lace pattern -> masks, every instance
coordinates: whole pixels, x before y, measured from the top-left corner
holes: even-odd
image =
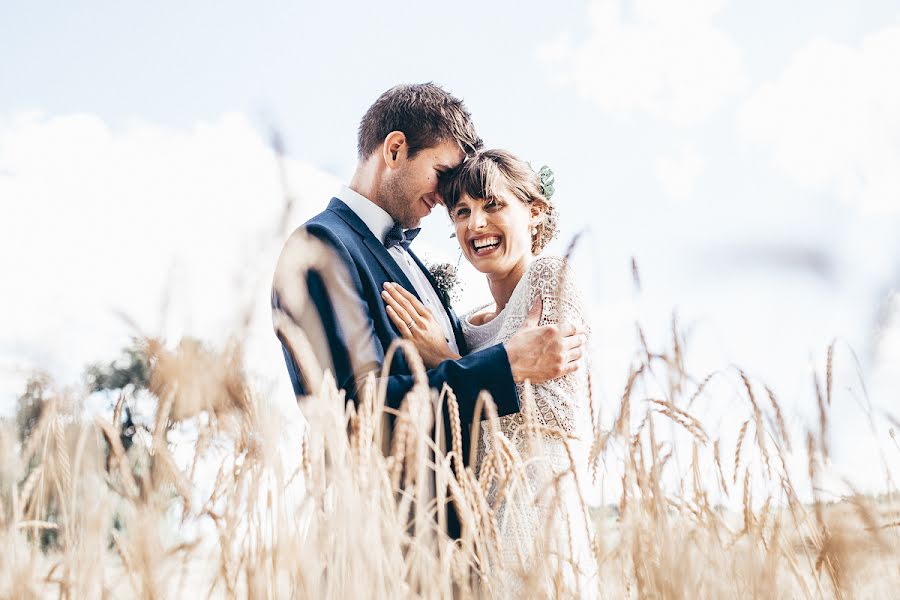
[[[506,309],[490,321],[481,325],[475,325],[471,323],[470,318],[488,306],[487,304],[466,314],[462,322],[462,327],[467,344],[471,352],[479,351],[495,344],[495,340],[504,320]]]
[[[468,313],[463,320],[463,332],[472,351],[508,341],[522,326],[535,299],[539,296],[543,303],[540,325],[568,322],[581,328],[589,334],[589,327],[582,306],[582,302],[569,268],[562,257],[549,256],[537,258],[533,261],[515,289],[508,304],[498,316],[484,325],[474,326],[468,320],[475,311]],[[526,394],[525,384],[518,384],[517,389],[520,400],[532,395],[538,424],[575,436],[579,421],[586,417],[587,382],[585,369],[580,369],[574,373],[552,381],[532,386],[532,394]],[[496,425],[511,441],[515,441],[517,431],[524,423],[523,415],[518,413],[498,419]],[[479,448],[479,463],[491,448],[490,436],[480,436],[483,448]],[[486,336],[493,331],[497,333],[491,337]]]
[[[489,432],[498,430],[508,439],[527,465],[524,485],[495,506],[498,491],[496,482],[489,486],[488,500],[499,518],[504,564],[522,563],[521,549],[533,547],[535,537],[541,537],[549,521],[555,534],[550,552],[561,557],[569,555],[569,550],[575,553],[573,564],[586,565],[590,563],[590,541],[586,532],[591,526],[578,518],[582,511],[572,477],[562,479],[561,496],[553,500],[546,497],[546,484],[555,476],[570,469],[570,461],[563,437],[577,455],[584,444],[576,438],[582,424],[589,423],[586,369],[582,368],[573,373],[555,380],[532,386],[516,385],[523,412],[480,423],[476,469],[479,473],[485,460],[494,450],[494,441]],[[470,312],[463,320],[463,331],[470,349],[476,350],[507,341],[521,328],[535,299],[539,296],[543,303],[540,325],[570,323],[590,333],[582,302],[570,270],[564,258],[549,256],[535,259],[521,279],[502,313],[481,327],[469,323]],[[590,596],[589,588],[596,588],[596,582],[587,583],[586,570],[570,578],[580,595]],[[522,589],[522,578],[510,572],[506,578],[506,595],[516,596]],[[525,413],[530,411],[541,430],[536,440],[527,434]]]

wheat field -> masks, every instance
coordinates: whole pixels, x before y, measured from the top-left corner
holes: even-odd
[[[546,539],[538,533],[518,564],[503,564],[495,512],[485,499],[490,484],[515,491],[525,460],[496,430],[495,451],[478,474],[463,464],[458,417],[452,422],[445,453],[433,441],[432,427],[441,402],[458,416],[452,390],[428,390],[420,363],[417,383],[398,412],[393,435],[385,437],[383,393],[372,376],[357,407],[346,403],[326,372],[314,396],[298,399],[308,423],[304,436],[292,441],[294,453],[279,449],[280,421],[242,375],[240,343],[216,351],[186,342],[171,350],[158,340],[141,341],[151,369],[148,394],[121,393],[112,415],[85,420],[78,395],[48,387],[32,429],[23,433],[7,422],[0,431],[0,596],[7,598],[407,598],[487,598],[500,596],[502,573],[515,573],[526,583],[529,598],[574,598],[561,561],[548,560]],[[589,455],[556,480],[619,476],[618,497],[600,507],[582,506],[591,523],[598,598],[889,598],[899,585],[900,515],[891,472],[900,447],[887,448],[885,493],[877,496],[853,492],[827,502],[814,493],[829,465],[828,412],[832,399],[832,346],[819,392],[820,422],[801,439],[791,439],[777,396],[741,371],[728,376],[743,388],[747,411],[739,431],[713,433],[693,409],[713,378],[689,377],[677,339],[667,353],[643,348],[626,381],[610,428],[594,422]],[[122,442],[123,409],[140,401],[153,402],[152,421],[141,426],[127,449]],[[672,425],[691,439],[689,460],[673,460],[673,446],[660,441]],[[464,534],[455,542],[444,534],[447,498],[457,505]],[[640,381],[651,375],[668,387],[659,399],[639,397]],[[190,429],[189,460],[177,456],[173,439]],[[806,468],[792,473],[790,457],[805,457]],[[801,499],[801,489],[814,490],[812,499]],[[725,508],[731,498],[740,510]],[[317,368],[309,355],[306,369]]]
[[[328,371],[321,368],[303,331],[275,314],[275,326],[314,392],[297,400],[307,425],[298,436],[287,430],[281,413],[245,372],[243,348],[251,315],[248,307],[231,341],[217,349],[188,337],[174,344],[145,335],[134,348],[146,368],[146,390],[124,385],[109,412],[88,418],[85,405],[90,389],[55,386],[46,376],[35,377],[26,421],[0,420],[0,598],[439,598],[503,598],[503,579],[517,577],[530,598],[577,598],[570,574],[577,566],[553,543],[554,533],[548,526],[505,561],[497,511],[487,497],[547,502],[562,524],[588,527],[591,543],[590,587],[597,598],[892,598],[900,587],[900,507],[895,480],[900,459],[897,418],[862,402],[873,438],[887,430],[892,445],[880,449],[883,490],[861,494],[846,480],[838,493],[831,489],[830,409],[838,394],[856,393],[835,387],[836,343],[828,346],[825,363],[814,375],[815,426],[792,427],[775,391],[738,368],[698,375],[686,364],[685,337],[674,321],[665,347],[652,349],[643,330],[617,400],[601,404],[589,377],[590,421],[581,433],[587,453],[569,452],[569,468],[548,481],[537,497],[523,486],[529,461],[542,450],[527,385],[522,407],[533,456],[524,456],[495,427],[481,427],[495,442],[477,473],[472,467],[472,448],[463,448],[458,405],[452,389],[430,390],[415,348],[401,341],[388,352],[383,374],[396,350],[404,351],[417,381],[397,412],[384,405],[385,391],[373,373],[364,381],[357,404],[347,402]],[[724,428],[708,409],[723,391],[737,390],[736,428]],[[566,483],[579,490],[579,515],[563,514],[558,491]],[[463,529],[458,541],[445,534],[448,503],[454,505]],[[278,228],[284,234],[295,200],[288,192]],[[434,430],[446,405],[451,431]],[[316,251],[299,253],[307,269],[316,263]],[[478,403],[487,418],[495,412],[489,396]],[[585,491],[604,489],[599,505]]]

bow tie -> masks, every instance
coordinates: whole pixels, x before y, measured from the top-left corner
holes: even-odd
[[[398,244],[402,245],[404,249],[407,249],[413,240],[420,232],[420,228],[414,228],[404,231],[398,222],[394,222],[393,226],[386,235],[383,243],[385,248],[389,249]]]

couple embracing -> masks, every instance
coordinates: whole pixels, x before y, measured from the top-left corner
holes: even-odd
[[[318,329],[331,354],[328,364],[349,398],[354,400],[360,372],[380,367],[392,342],[402,337],[413,343],[424,361],[430,386],[439,390],[446,382],[457,397],[465,439],[473,426],[501,431],[525,460],[527,479],[517,494],[505,494],[495,507],[505,560],[513,561],[550,529],[550,542],[541,546],[558,560],[583,593],[589,559],[589,530],[570,476],[556,498],[548,498],[546,483],[570,467],[570,451],[587,413],[587,369],[581,355],[586,351],[588,328],[584,307],[564,259],[540,253],[556,232],[557,222],[551,184],[509,151],[484,149],[463,102],[431,83],[397,86],[383,93],[361,118],[358,139],[358,166],[352,179],[322,212],[305,223],[295,235],[310,236],[329,248],[345,266],[349,277],[344,281],[326,281],[327,277],[297,277],[291,266],[295,247],[288,240],[279,262],[273,287],[273,309],[304,325],[304,317],[292,313],[289,300],[296,287],[304,286],[321,325]],[[447,210],[464,257],[487,278],[493,301],[459,318],[411,246],[421,220],[440,204]],[[401,356],[392,361],[386,384],[386,404],[397,409],[414,382],[408,364]],[[495,423],[473,423],[476,401],[481,390],[489,392],[498,410]],[[309,390],[299,363],[285,344],[285,359],[297,395]],[[493,437],[479,434],[475,471],[492,451]],[[526,434],[524,411],[529,411],[538,425],[539,445]],[[511,574],[504,579],[511,595],[523,584],[524,573]],[[488,493],[489,503],[497,501],[496,485]],[[451,523],[450,535],[459,535],[458,523]]]

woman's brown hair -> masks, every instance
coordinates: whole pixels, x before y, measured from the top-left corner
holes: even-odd
[[[532,254],[537,255],[556,234],[557,226],[557,217],[555,207],[544,194],[538,176],[529,165],[508,151],[497,149],[490,149],[476,152],[457,167],[442,176],[439,189],[445,205],[451,214],[456,205],[464,195],[472,199],[485,200],[497,198],[506,189],[522,202],[528,205],[537,204],[543,208],[543,219],[537,226],[537,233],[532,235]]]

